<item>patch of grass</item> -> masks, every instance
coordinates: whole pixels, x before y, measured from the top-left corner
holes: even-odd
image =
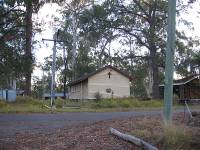
[[[116,100],[108,99],[102,99],[104,100],[99,100],[101,101],[91,103],[91,106],[90,107],[95,109],[102,108],[113,108],[118,107],[118,104]]]
[[[153,109],[162,107],[164,101],[160,100],[153,100],[143,101],[131,98],[126,98],[124,99],[104,99],[100,100],[97,102],[94,100],[83,101],[77,100],[71,100],[67,99],[67,100],[60,99],[56,99],[55,102],[56,110],[52,110],[55,112],[79,112],[84,111],[91,112],[118,111],[128,111],[138,109]],[[14,102],[7,102],[3,101],[0,103],[1,113],[6,112],[4,113],[13,112],[50,112],[52,111],[44,106],[46,105],[50,107],[51,101],[49,100],[40,100],[29,97],[23,96],[25,97],[17,97],[16,101]]]
[[[61,108],[65,105],[65,101],[62,99],[57,99],[56,98],[55,103],[56,108]]]
[[[142,101],[135,99],[104,99],[102,100],[101,100],[95,103],[93,103],[89,106],[94,109],[95,107],[95,109],[104,108],[142,108],[149,107],[153,108],[152,107],[156,108],[164,106],[163,105],[163,101],[161,100],[154,100]]]
[[[3,104],[5,104],[1,107],[0,112],[1,113],[19,113],[23,112],[21,113],[30,112],[44,112],[49,111],[43,107],[44,104],[42,100],[32,99],[34,98],[25,96],[23,97],[21,96],[16,98],[16,101],[12,102],[8,102],[2,101],[0,103],[1,103],[0,105]]]
[[[131,107],[131,103],[130,100],[121,100],[123,101],[119,101],[119,105],[122,107],[128,108]]]
[[[152,137],[152,133],[148,130],[146,129],[142,129],[144,130],[138,130],[134,131],[134,135],[136,135],[138,137],[142,137],[145,138],[143,137],[148,138]]]
[[[8,106],[8,105],[4,100],[0,100],[0,108],[3,108]]]
[[[149,117],[145,117],[141,120],[136,122],[133,122],[132,126],[132,130],[131,134],[148,142],[151,143],[151,144],[159,147],[159,149],[164,150],[188,150],[191,142],[192,140],[191,141],[192,134],[191,136],[190,132],[186,126],[178,126],[176,125],[164,126],[159,119],[152,119]]]
[[[190,141],[189,138],[190,140],[190,135],[186,130],[185,128],[179,126],[179,127],[177,126],[172,125],[168,126],[165,126],[163,129],[163,146],[165,149],[176,150],[181,150],[186,148],[185,146],[189,144],[188,142]]]

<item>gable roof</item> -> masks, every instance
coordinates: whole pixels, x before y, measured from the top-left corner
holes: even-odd
[[[186,84],[191,81],[195,79],[199,78],[199,75],[193,75],[186,77],[182,79],[176,80],[175,80],[173,85],[182,85]]]
[[[70,86],[77,84],[86,80],[90,77],[104,70],[110,68],[108,69],[112,69],[128,78],[131,80],[132,78],[127,72],[120,70],[113,66],[109,65],[106,66],[101,68],[100,68],[95,71],[88,74],[73,81],[72,81],[69,83],[67,84]]]
[[[196,74],[195,75],[191,75],[187,77],[181,79],[175,80],[173,81],[173,85],[184,85],[195,79],[199,78],[200,76],[200,75]],[[162,86],[164,86],[164,84],[159,85]]]

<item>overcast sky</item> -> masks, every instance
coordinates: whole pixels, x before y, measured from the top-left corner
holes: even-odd
[[[39,19],[39,21],[42,21],[46,23],[43,27],[44,31],[40,34],[36,34],[36,39],[41,42],[42,40],[42,38],[47,38],[52,39],[53,37],[54,32],[55,28],[59,28],[58,24],[57,22],[53,20],[53,16],[55,16],[60,18],[63,16],[56,11],[60,8],[59,7],[57,4],[47,4],[39,11],[38,15],[34,15],[36,16],[34,17]],[[189,21],[192,22],[195,30],[186,32],[187,35],[192,36],[199,36],[200,34],[200,18],[198,17],[197,10],[199,10],[200,6],[198,3],[198,5],[194,5],[193,11],[192,9],[189,14],[184,14],[183,17]],[[35,52],[36,60],[37,63],[42,63],[44,62],[44,58],[52,54],[52,52],[53,42],[42,42],[40,46],[38,45],[34,52]],[[42,76],[42,72],[37,67],[32,74],[40,77]],[[116,45],[111,48],[117,49]],[[183,28],[182,26],[178,26],[178,28]]]

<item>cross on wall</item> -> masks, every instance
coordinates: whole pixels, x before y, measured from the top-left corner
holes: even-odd
[[[112,74],[111,72],[108,73],[109,78],[109,80]]]

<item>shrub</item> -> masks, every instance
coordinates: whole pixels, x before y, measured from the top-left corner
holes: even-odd
[[[34,106],[38,105],[36,106],[41,105],[44,103],[40,100],[36,99],[35,99],[31,97],[27,96],[17,96],[16,101],[13,103],[21,104],[23,104],[36,105]]]
[[[104,100],[103,100],[100,102],[104,108],[113,108],[118,106],[118,104],[116,100],[110,99],[106,99]]]
[[[101,104],[96,102],[97,103],[93,103],[89,106],[94,109],[101,108],[102,108],[102,105]]]
[[[120,102],[119,102],[121,107],[125,107],[126,108],[131,107],[131,101],[129,100],[120,100]]]
[[[55,103],[56,108],[62,108],[65,102],[65,100],[61,99],[57,99],[56,98]]]
[[[161,100],[152,100],[148,101],[143,101],[143,105],[146,107],[162,107],[163,105],[163,101]]]
[[[8,105],[4,100],[0,100],[0,108],[7,107]]]
[[[99,91],[95,93],[94,92],[95,101],[97,102],[102,99],[102,93],[101,95]]]
[[[34,100],[32,99],[34,98],[27,96],[17,96],[16,99],[15,103],[27,103]]]
[[[118,104],[116,100],[109,99],[106,99],[102,100],[92,104],[91,107],[92,108],[114,108],[118,106]]]

